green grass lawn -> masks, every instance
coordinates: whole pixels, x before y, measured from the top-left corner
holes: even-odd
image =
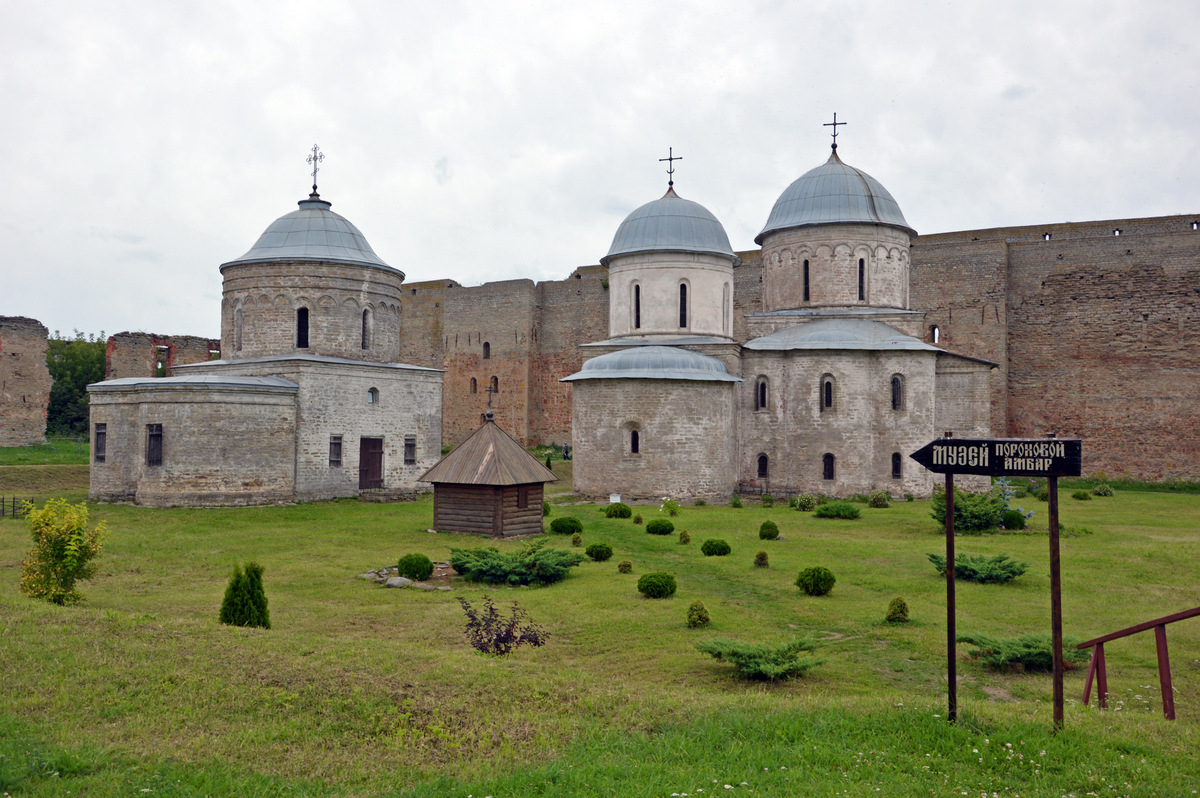
[[[163,509],[96,504],[92,514],[109,528],[108,544],[82,605],[63,608],[28,600],[16,588],[29,534],[21,521],[0,520],[0,790],[16,795],[545,796],[798,795],[1191,795],[1200,785],[1200,618],[1169,627],[1178,721],[1162,719],[1152,634],[1108,644],[1111,712],[1081,707],[1083,670],[1067,672],[1066,730],[1053,734],[1050,676],[991,672],[959,655],[959,724],[946,724],[944,585],[925,556],[944,547],[926,501],[863,510],[859,521],[824,520],[781,507],[684,507],[675,525],[690,531],[690,546],[603,514],[596,505],[555,505],[552,518],[571,513],[582,519],[584,543],[610,543],[615,555],[605,564],[587,561],[554,587],[517,589],[457,583],[452,593],[382,589],[356,576],[416,551],[446,561],[450,547],[518,548],[522,543],[429,532],[433,506],[429,499],[401,505],[338,501],[263,508]],[[1074,533],[1062,541],[1064,631],[1083,639],[1200,604],[1200,496],[1140,492],[1086,502],[1062,501],[1062,523]],[[1037,511],[1030,534],[958,538],[958,553],[1012,556],[1031,565],[1026,575],[1006,585],[958,584],[958,630],[1008,636],[1050,629],[1045,504],[1026,500]],[[730,667],[694,651],[695,641],[717,636],[764,643],[811,635],[826,662],[801,679],[772,685],[739,680]],[[551,636],[547,645],[498,658],[477,654],[464,641],[458,596],[475,602],[487,593],[504,609],[516,600]],[[216,616],[232,565],[253,558],[263,565],[273,627],[270,631],[221,627]],[[807,598],[793,585],[799,569],[827,565],[838,577],[830,596]],[[640,575],[657,569],[675,574],[680,590],[669,600],[646,600],[634,588]],[[908,599],[912,623],[889,626],[882,617],[897,594]],[[709,607],[712,628],[686,628],[686,607],[698,598]],[[703,557],[699,546],[713,536],[732,544],[729,557]],[[756,530],[766,518],[779,524],[781,540],[759,541]],[[770,568],[752,567],[758,550],[768,551]],[[648,520],[659,515],[657,506],[634,507]],[[632,559],[633,574],[618,574],[618,560]],[[548,545],[568,548],[568,537],[548,536]]]

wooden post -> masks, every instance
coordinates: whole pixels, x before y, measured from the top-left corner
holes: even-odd
[[[1048,486],[1049,537],[1050,553],[1051,601],[1053,684],[1053,705],[1054,725],[1056,729],[1061,729],[1064,724],[1063,661],[1062,642],[1062,619],[1059,528],[1058,488],[1056,476],[1049,476],[1047,480]],[[1046,436],[1052,438],[1056,436],[1052,433]]]
[[[1160,683],[1164,715],[1169,720],[1175,720],[1175,714],[1172,685],[1166,636],[1166,627],[1164,623],[1155,627],[1156,644]]]
[[[954,473],[946,473],[945,482],[946,575],[947,605],[947,663],[948,685],[948,719],[951,724],[957,721],[956,638],[955,571],[955,553],[954,494]],[[951,437],[953,432],[947,432],[945,437]]]

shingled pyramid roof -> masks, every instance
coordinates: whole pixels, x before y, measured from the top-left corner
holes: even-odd
[[[420,482],[506,486],[557,481],[557,477],[496,424],[490,410],[486,422],[466,440],[439,461],[420,477]]]

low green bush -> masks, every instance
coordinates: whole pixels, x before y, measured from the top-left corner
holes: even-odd
[[[905,599],[902,597],[896,596],[889,603],[885,617],[885,620],[890,623],[905,623],[909,621],[909,608]]]
[[[565,516],[554,519],[550,524],[550,528],[552,532],[560,534],[573,534],[582,532],[582,525],[578,518],[570,516]]]
[[[870,494],[867,499],[867,503],[869,507],[878,509],[890,507],[890,495],[885,491],[877,491]]]
[[[574,547],[578,547],[582,546],[583,542],[581,533],[574,533],[571,538],[571,545]]]
[[[678,538],[678,543],[682,545],[690,544],[690,535],[687,530],[680,530]]]
[[[696,643],[696,649],[717,659],[732,664],[744,678],[758,680],[775,681],[801,677],[810,669],[820,664],[823,660],[801,655],[813,650],[816,646],[809,640],[795,640],[776,646],[743,643],[720,639],[713,639]]]
[[[696,600],[688,607],[687,616],[687,626],[690,628],[698,628],[708,626],[711,622],[711,616],[702,601]]]
[[[600,543],[596,543],[588,546],[585,550],[585,554],[594,561],[601,562],[606,561],[611,558],[613,552],[612,548],[608,544]]]
[[[632,562],[628,559],[623,559],[617,564],[618,572],[624,574],[628,574],[632,572]]]
[[[632,511],[629,506],[621,502],[616,502],[608,505],[605,511],[606,518],[618,518],[623,519],[632,517]]]
[[[762,506],[768,508],[773,507],[775,502],[774,498],[771,494],[765,493],[761,496],[760,502]]]
[[[585,559],[582,554],[544,547],[545,540],[529,542],[517,552],[503,553],[494,548],[480,548],[467,550],[451,548],[451,565],[457,572],[470,581],[510,585],[551,584],[564,579],[570,568],[578,565]]]
[[[543,513],[543,517],[548,517],[551,512],[551,504],[547,501],[543,501],[542,506]]]
[[[47,501],[40,509],[30,502],[22,503],[33,544],[21,566],[20,591],[31,598],[42,599],[61,606],[83,600],[83,594],[75,588],[75,582],[92,579],[98,566],[93,560],[99,556],[106,535],[105,522],[101,521],[94,528],[88,529],[89,512],[86,503],[71,504],[61,497]]]
[[[1026,520],[1023,512],[1017,509],[1010,509],[1003,512],[1002,517],[1002,525],[1007,530],[1023,530],[1026,526]]]
[[[643,517],[639,512],[633,519],[633,523],[636,525],[641,525],[643,522]]]
[[[1072,492],[1072,498],[1076,500],[1084,501],[1092,499],[1092,494],[1087,490],[1082,489]]]
[[[675,499],[664,498],[660,506],[660,512],[666,512],[669,516],[674,517],[680,514],[681,510],[680,504]]]
[[[823,518],[829,518],[851,520],[859,518],[861,513],[859,508],[847,501],[832,501],[827,503],[818,505],[814,512],[814,517]]]
[[[707,501],[703,498],[697,498],[694,502],[694,506],[707,506]]]
[[[1115,495],[1113,488],[1107,484],[1102,483],[1095,486],[1092,490],[1093,495],[1101,497],[1111,497]]]
[[[804,512],[812,511],[817,505],[817,498],[812,494],[802,494],[795,497],[795,506],[797,510]]]
[[[754,563],[754,567],[765,568],[769,567],[768,555],[766,551],[761,550],[755,554]]]
[[[676,579],[671,575],[660,571],[644,574],[639,580],[637,586],[638,591],[648,598],[663,598],[673,595],[677,589]]]
[[[990,558],[984,555],[964,555],[955,556],[955,578],[985,584],[1000,584],[1013,580],[1026,572],[1027,564],[1013,561],[1005,554],[996,555]],[[927,554],[928,558],[941,576],[945,576],[947,568],[945,555]]]
[[[398,562],[398,575],[416,581],[422,582],[429,578],[434,569],[433,563],[429,557],[420,553],[410,553],[401,557]]]
[[[646,523],[645,527],[646,533],[657,535],[667,535],[675,530],[674,524],[670,521],[666,519],[656,518]]]
[[[719,539],[710,539],[704,541],[701,547],[702,553],[706,556],[727,556],[731,551],[731,547],[726,541]]]
[[[779,536],[779,532],[777,524],[771,520],[767,520],[760,525],[759,536],[760,540],[776,540]]]
[[[836,582],[835,576],[828,568],[821,566],[806,568],[800,572],[795,583],[805,594],[812,596],[823,596],[829,594]]]
[[[906,502],[911,502],[915,501],[915,496],[911,493],[905,493],[904,498]]]
[[[954,522],[955,532],[962,534],[986,531],[1001,525],[1003,512],[1006,508],[1006,500],[1002,486],[997,486],[986,493],[981,494],[965,492],[955,488],[954,497]],[[935,484],[931,504],[932,516],[944,531],[946,513],[945,488]]]
[[[998,638],[979,633],[958,635],[957,641],[975,646],[977,650],[971,653],[971,658],[982,662],[989,667],[997,670],[1026,671],[1051,671],[1053,667],[1053,651],[1051,635],[1044,633],[1027,634],[1016,638]],[[1075,668],[1090,658],[1090,649],[1076,650],[1077,639],[1063,637],[1063,669]]]
[[[741,508],[744,506],[741,497],[736,494],[732,494],[730,501],[730,508]]]
[[[1049,497],[1049,492],[1048,488],[1042,488],[1038,489],[1035,495],[1035,498],[1040,501],[1048,501]]]

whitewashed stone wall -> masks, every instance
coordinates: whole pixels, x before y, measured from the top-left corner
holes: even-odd
[[[733,271],[731,259],[715,255],[677,252],[653,252],[618,256],[609,261],[609,337],[633,335],[695,335],[733,337]],[[679,285],[687,285],[687,325],[680,326]],[[634,328],[634,285],[640,288],[640,328]]]

